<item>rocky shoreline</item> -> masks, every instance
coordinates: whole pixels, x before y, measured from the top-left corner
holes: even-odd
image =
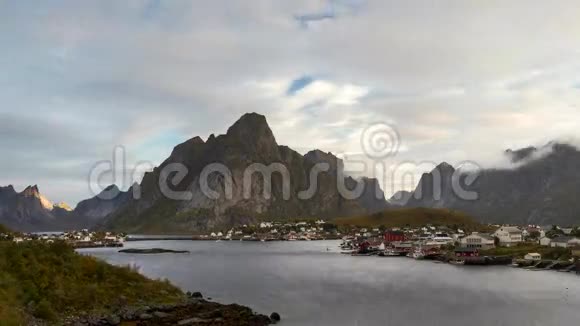
[[[138,308],[130,307],[121,307],[114,313],[103,316],[81,316],[67,319],[63,324],[69,326],[153,326],[176,325],[180,326],[193,325],[201,325],[232,326],[236,325],[259,326],[274,324],[281,320],[278,313],[272,313],[270,317],[253,312],[250,308],[235,304],[224,305],[203,299],[201,293],[197,292],[188,294],[188,298],[185,302],[173,305],[143,306]]]

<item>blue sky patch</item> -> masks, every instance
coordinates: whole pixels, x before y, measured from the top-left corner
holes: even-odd
[[[315,81],[314,77],[308,75],[304,75],[304,76],[298,78],[292,81],[289,86],[286,93],[291,96],[296,94],[297,92],[306,87],[310,84]]]

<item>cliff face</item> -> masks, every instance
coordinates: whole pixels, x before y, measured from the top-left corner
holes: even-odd
[[[132,189],[126,192],[122,192],[114,185],[110,186],[97,196],[80,202],[74,210],[67,204],[63,202],[54,204],[40,193],[38,186],[29,186],[18,194],[11,185],[6,187],[0,187],[0,223],[14,230],[24,232],[47,231],[60,231],[74,229],[90,228],[101,221],[105,217],[115,212],[129,202],[132,197]],[[112,199],[106,198],[105,193],[109,194],[113,193],[117,194]]]
[[[440,198],[434,198],[432,191],[434,173],[424,174],[413,196],[406,205],[410,207],[440,207],[460,210],[470,214],[484,222],[545,225],[549,224],[574,225],[580,223],[580,202],[576,199],[580,183],[580,152],[575,147],[565,144],[552,143],[541,149],[531,147],[515,151],[505,151],[514,162],[520,164],[511,169],[497,169],[483,170],[474,183],[468,186],[462,182],[469,174],[456,171],[447,165],[442,169],[438,167],[442,179]],[[457,195],[452,188],[452,177],[454,173],[465,190],[477,193],[477,200],[466,200]],[[422,196],[416,196],[420,191],[424,192]]]
[[[263,116],[256,114],[245,114],[224,135],[212,136],[205,142],[198,136],[175,147],[171,155],[155,170],[145,175],[140,187],[142,199],[132,200],[110,216],[102,226],[106,228],[139,231],[196,231],[216,227],[249,223],[260,217],[278,219],[301,217],[332,217],[366,213],[388,207],[383,195],[374,196],[374,190],[377,186],[376,180],[368,179],[360,181],[368,186],[361,198],[349,200],[340,195],[337,184],[342,172],[342,162],[332,154],[314,150],[304,156],[285,146],[278,145],[272,132]],[[170,187],[174,191],[187,191],[190,195],[184,200],[167,199],[159,187],[159,180],[163,170],[177,164],[186,167],[187,173],[183,179]],[[256,164],[278,168],[271,176],[271,196],[264,196],[264,181],[260,173],[255,173],[249,182],[244,182],[244,176],[250,166]],[[206,166],[217,163],[228,169],[232,181],[221,173],[211,173],[207,179],[209,188],[219,193],[219,198],[213,198],[203,191],[200,185],[200,175]],[[311,183],[310,175],[314,165],[325,162],[330,166],[329,171],[320,173],[316,179],[318,187],[307,199],[300,199]],[[344,182],[351,190],[357,181],[347,177]],[[231,183],[232,195],[226,196],[225,185]]]
[[[73,213],[75,215],[96,223],[100,219],[116,211],[128,202],[129,202],[132,197],[132,188],[126,192],[122,192],[116,185],[112,185],[104,189],[102,193],[92,198],[79,202]]]
[[[6,187],[0,187],[0,223],[12,229],[19,231],[44,231],[57,230],[63,227],[68,220],[68,212],[63,208],[64,204],[58,205],[54,205],[46,198],[41,194],[37,186],[29,186],[20,193],[16,192],[13,186],[10,185]]]

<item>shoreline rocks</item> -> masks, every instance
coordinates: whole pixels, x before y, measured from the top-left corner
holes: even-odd
[[[171,305],[166,305],[135,307],[123,307],[118,309],[115,313],[104,316],[86,316],[70,319],[62,324],[70,326],[115,326],[119,325],[134,326],[203,325],[230,326],[238,325],[259,326],[263,326],[277,323],[280,319],[280,315],[276,313],[272,313],[271,317],[255,313],[250,308],[235,304],[226,305],[204,300],[199,292],[188,293],[188,299],[182,303]]]

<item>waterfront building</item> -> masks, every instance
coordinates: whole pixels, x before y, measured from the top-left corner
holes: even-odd
[[[553,247],[569,248],[573,247],[580,246],[580,238],[574,237],[564,236],[560,236],[551,240],[550,246]]]
[[[519,228],[511,226],[501,226],[492,236],[499,238],[500,245],[503,246],[510,247],[518,244],[522,242],[523,240],[522,232]]]
[[[526,260],[531,261],[540,261],[541,259],[541,255],[538,253],[529,253],[524,256],[525,261]]]
[[[539,243],[542,246],[550,246],[550,245],[552,241],[553,240],[545,236],[540,238]]]
[[[482,250],[486,250],[490,249],[495,248],[495,243],[494,238],[490,235],[481,233],[473,232],[472,234],[461,239],[460,242],[461,246],[465,248],[476,248]]]
[[[384,233],[384,239],[387,244],[394,242],[403,242],[407,240],[407,238],[404,232],[400,231],[393,231],[391,230]]]

